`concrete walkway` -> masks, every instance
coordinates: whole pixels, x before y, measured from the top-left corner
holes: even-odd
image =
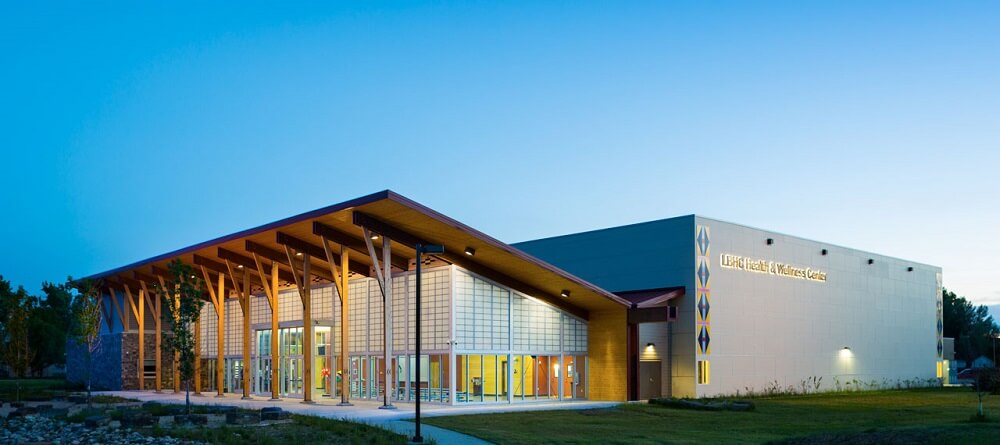
[[[315,403],[305,404],[299,399],[290,398],[272,402],[266,397],[255,397],[244,401],[239,395],[227,394],[221,398],[212,393],[191,396],[192,404],[233,406],[248,409],[258,409],[270,406],[277,406],[291,413],[358,422],[376,426],[409,436],[414,434],[415,424],[411,421],[415,416],[414,403],[396,403],[397,410],[380,409],[381,402],[362,400],[350,401],[354,406],[344,407],[337,406],[339,400],[321,396]],[[511,412],[521,411],[604,408],[618,405],[614,402],[565,401],[561,402],[538,402],[507,404],[475,404],[456,406],[421,404],[421,414],[423,418],[441,416]],[[483,440],[450,430],[422,424],[421,431],[426,440],[434,440],[439,444],[488,444]],[[147,402],[152,401],[174,404],[184,404],[184,393],[163,392],[159,394],[147,391],[109,391],[99,393]]]

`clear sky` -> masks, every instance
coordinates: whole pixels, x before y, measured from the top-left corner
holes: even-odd
[[[530,2],[372,2],[270,6],[254,3],[197,2],[150,9],[129,4],[76,6],[38,2],[3,2],[0,6],[0,275],[35,292],[43,281],[91,274],[245,228],[387,188],[509,242],[694,213],[944,267],[945,286],[982,304],[1000,304],[1000,178],[1000,3],[996,2]]]

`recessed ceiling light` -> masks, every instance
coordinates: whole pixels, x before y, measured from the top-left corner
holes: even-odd
[[[469,256],[474,256],[476,252],[476,251],[474,248],[470,247],[466,247],[464,251],[465,254]]]
[[[570,297],[570,291],[565,289],[563,291],[562,289],[560,296],[566,298]]]

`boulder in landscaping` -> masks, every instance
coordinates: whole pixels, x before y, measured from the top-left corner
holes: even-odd
[[[226,413],[226,423],[230,425],[246,425],[258,423],[260,420],[260,416],[255,413],[240,411],[235,411]]]
[[[110,422],[110,418],[105,415],[96,415],[85,418],[84,425],[89,428],[95,428],[106,425]]]

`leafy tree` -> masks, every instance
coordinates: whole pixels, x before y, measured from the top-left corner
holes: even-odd
[[[970,361],[982,355],[993,357],[994,361],[992,343],[1000,330],[989,313],[988,307],[984,305],[975,306],[968,300],[945,289],[943,295],[944,337],[955,338],[955,347],[956,357],[963,360]]]
[[[0,277],[0,330],[0,357],[10,366],[17,377],[24,378],[35,356],[35,352],[31,347],[29,340],[29,325],[33,310],[35,298],[30,295],[20,286],[14,291],[9,282]]]
[[[175,259],[168,267],[172,279],[166,283],[167,289],[162,290],[164,295],[174,295],[173,301],[168,300],[167,309],[167,323],[171,327],[173,335],[165,339],[163,343],[164,349],[171,353],[178,352],[179,356],[178,368],[180,381],[184,382],[187,414],[190,414],[190,386],[194,373],[195,350],[198,346],[195,341],[194,323],[200,316],[202,307],[204,303],[204,283],[193,272],[193,268]]]
[[[46,298],[36,300],[36,305],[31,315],[28,328],[30,335],[29,342],[32,350],[36,352],[31,367],[37,375],[46,367],[54,364],[65,363],[66,341],[71,320],[70,306],[72,301],[72,287],[71,283],[57,284],[44,282],[42,288]]]
[[[100,349],[100,328],[102,321],[100,306],[101,295],[97,287],[90,280],[74,281],[70,277],[67,282],[77,290],[77,295],[73,298],[70,311],[71,315],[71,321],[69,335],[77,344],[85,347],[86,367],[86,383],[88,404],[90,403],[92,384],[92,355]]]

